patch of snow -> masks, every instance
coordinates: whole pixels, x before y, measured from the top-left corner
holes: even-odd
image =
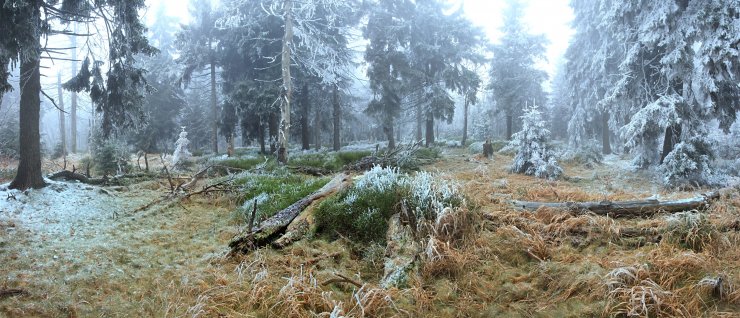
[[[62,182],[46,180],[49,185],[41,189],[34,189],[23,191],[8,189],[8,184],[0,185],[0,221],[12,221],[22,227],[38,234],[53,236],[72,235],[94,223],[113,223],[109,220],[121,214],[136,208],[142,203],[138,200],[132,200],[128,198],[119,197],[117,193],[104,190],[102,188],[79,183]]]

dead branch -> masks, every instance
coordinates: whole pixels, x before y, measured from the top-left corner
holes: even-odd
[[[322,286],[326,286],[330,284],[337,283],[348,283],[353,285],[357,287],[358,288],[362,288],[363,285],[355,280],[344,275],[340,273],[333,273],[336,277],[328,279],[322,283]]]
[[[308,206],[315,201],[323,198],[347,186],[350,178],[347,174],[339,174],[323,187],[315,192],[290,205],[262,223],[261,225],[247,230],[247,232],[237,236],[228,244],[231,249],[229,254],[233,256],[240,253],[247,253],[256,248],[268,245],[280,236],[288,227],[291,222]]]
[[[4,299],[5,298],[19,295],[28,294],[28,292],[22,289],[0,289],[0,299]]]
[[[588,211],[598,215],[607,215],[611,217],[639,217],[650,216],[656,213],[671,213],[705,208],[710,202],[719,198],[719,192],[716,191],[703,194],[694,198],[662,201],[655,199],[649,199],[630,201],[611,201],[589,202],[543,202],[521,201],[514,200],[510,203],[519,208],[533,211],[543,207],[559,209],[563,209],[578,213]]]

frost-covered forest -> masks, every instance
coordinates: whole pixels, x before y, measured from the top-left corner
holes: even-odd
[[[0,10],[0,317],[104,316],[175,317],[735,317],[740,308],[740,0],[188,0],[4,0]]]

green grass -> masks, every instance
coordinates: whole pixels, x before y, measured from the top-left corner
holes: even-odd
[[[219,165],[239,169],[248,170],[252,170],[257,166],[266,162],[265,157],[250,157],[248,158],[235,158],[219,161]],[[267,168],[270,168],[276,166],[276,161],[273,157],[268,157],[267,162]]]
[[[314,178],[292,174],[286,174],[284,175],[251,175],[241,179],[236,180],[236,184],[241,186],[241,190],[237,202],[240,206],[247,202],[247,204],[234,216],[237,223],[247,223],[251,210],[253,199],[263,194],[267,195],[267,199],[257,205],[257,220],[269,218],[285,208],[322,187],[328,182],[328,178]]]
[[[371,151],[344,151],[346,152],[328,153],[322,153],[298,155],[290,159],[288,165],[295,166],[310,167],[322,169],[332,172],[336,172],[342,170],[344,166],[355,162],[371,154]]]
[[[378,191],[372,190],[360,191],[350,190],[344,191],[323,201],[315,212],[316,222],[318,226],[318,232],[324,233],[330,237],[335,237],[339,234],[357,241],[367,243],[385,243],[385,237],[388,227],[388,221],[392,215],[396,213],[400,202],[403,197],[402,190],[395,187],[387,191]],[[348,200],[348,196],[354,198]]]

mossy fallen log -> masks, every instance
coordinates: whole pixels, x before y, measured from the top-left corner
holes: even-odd
[[[231,248],[230,255],[235,255],[241,253],[247,253],[257,248],[265,246],[280,238],[292,222],[310,205],[314,202],[330,195],[348,186],[350,182],[350,177],[346,174],[339,174],[323,187],[311,194],[299,200],[253,228],[238,235],[230,241],[229,246]]]
[[[701,194],[692,198],[662,201],[655,199],[650,199],[627,201],[607,201],[609,200],[594,202],[544,202],[522,201],[512,200],[511,204],[518,208],[533,211],[543,207],[568,210],[576,213],[589,212],[599,215],[614,217],[641,217],[650,216],[657,213],[670,213],[693,210],[699,210],[704,208],[712,201],[718,199],[720,195],[718,191]]]

